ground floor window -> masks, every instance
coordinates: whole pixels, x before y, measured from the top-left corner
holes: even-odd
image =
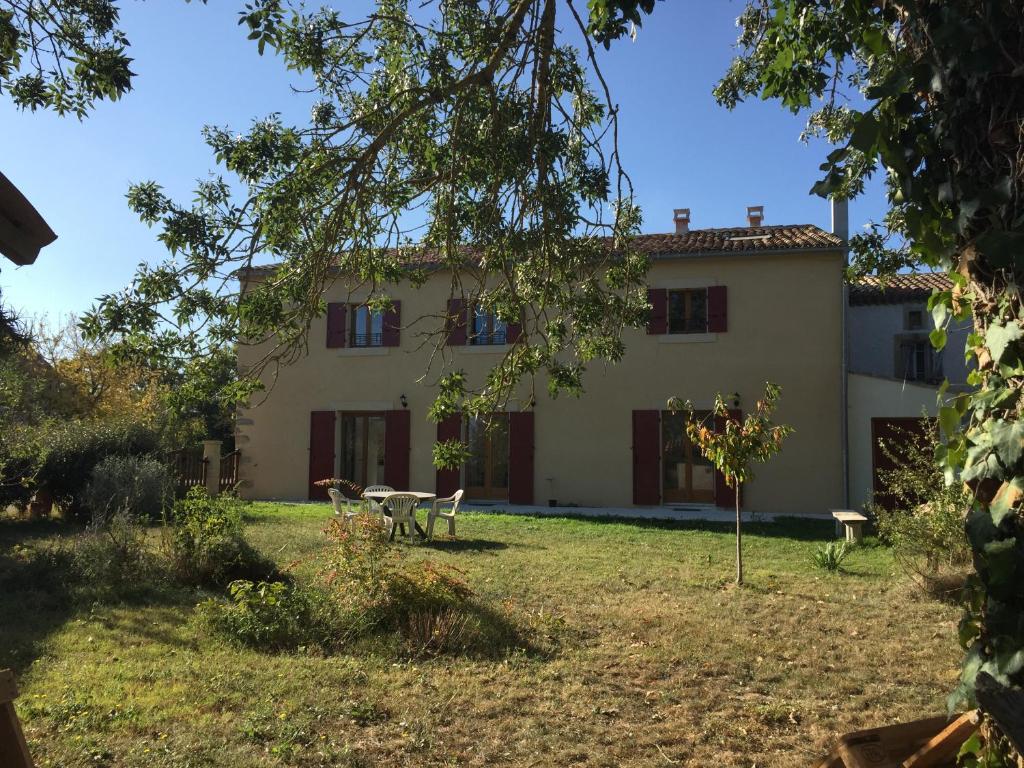
[[[487,420],[479,419],[469,419],[466,423],[466,439],[470,457],[465,466],[465,476],[466,494],[469,498],[480,499],[507,499],[509,494],[509,425],[507,413],[494,413]]]
[[[337,471],[335,476],[349,480],[364,488],[374,485],[384,484],[386,423],[384,413],[364,413],[342,412],[339,416],[339,450],[337,454]]]
[[[666,503],[690,502],[695,503],[713,503],[715,499],[715,478],[714,467],[688,439],[685,430],[686,414],[666,412],[661,413],[662,451],[661,461],[662,469],[663,498]],[[699,419],[709,419],[709,411],[699,411],[694,414]]]

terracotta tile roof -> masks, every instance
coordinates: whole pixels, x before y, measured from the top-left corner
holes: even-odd
[[[671,256],[692,254],[800,250],[827,250],[842,247],[842,241],[834,235],[812,225],[781,225],[775,226],[741,227],[692,230],[684,234],[650,234],[637,236],[635,242],[640,251],[652,256]]]
[[[883,282],[878,276],[865,276],[851,283],[849,289],[849,303],[854,306],[859,305],[891,304],[926,301],[934,290],[948,290],[953,286],[946,273],[936,272],[917,273],[899,274],[889,278]]]
[[[639,250],[652,258],[661,259],[680,256],[711,255],[722,253],[752,253],[761,252],[834,250],[842,247],[842,241],[834,235],[812,225],[780,225],[772,226],[720,228],[692,230],[686,233],[643,234],[636,237],[634,243]],[[412,266],[429,266],[438,263],[429,252],[410,250],[409,261]],[[251,268],[248,274],[265,274],[273,271],[277,265],[264,265]]]

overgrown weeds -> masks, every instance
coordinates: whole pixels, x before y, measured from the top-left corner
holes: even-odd
[[[281,577],[275,564],[255,550],[242,535],[242,510],[244,503],[231,496],[210,497],[202,487],[191,488],[186,497],[175,504],[171,522],[165,529],[165,548],[171,574],[175,580],[183,584],[221,589],[236,580],[262,581]]]
[[[367,643],[408,656],[420,657],[458,654],[489,657],[502,654],[515,647],[526,644],[507,610],[495,610],[478,599],[455,568],[430,561],[406,562],[401,549],[389,544],[383,523],[375,516],[361,515],[352,527],[338,520],[330,521],[325,531],[329,545],[317,555],[316,575],[310,583],[290,584],[244,580],[232,582],[228,601],[211,599],[202,605],[200,619],[215,634],[239,644],[269,651],[290,650],[312,646],[331,652]]]
[[[944,599],[956,599],[971,567],[971,554],[965,531],[965,517],[972,503],[971,494],[960,481],[948,482],[934,458],[936,448],[939,444],[938,426],[926,418],[916,430],[900,430],[895,438],[881,441],[881,448],[895,468],[882,471],[881,476],[888,490],[887,499],[876,499],[868,511],[874,516],[881,541],[892,547],[896,562],[926,593]]]

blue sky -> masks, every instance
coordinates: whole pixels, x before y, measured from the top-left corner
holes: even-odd
[[[27,313],[56,316],[86,310],[98,296],[127,286],[139,262],[160,260],[164,253],[154,234],[129,211],[124,198],[129,182],[153,179],[179,200],[190,200],[194,182],[215,167],[199,132],[205,123],[241,128],[273,111],[303,122],[311,99],[291,90],[296,80],[271,53],[261,58],[236,21],[241,2],[213,0],[207,5],[161,0],[123,3],[122,24],[132,44],[136,89],[118,103],[103,103],[84,121],[42,113],[19,113],[6,101],[0,101],[0,169],[29,197],[60,237],[28,268],[0,265],[0,282],[5,302]],[[765,205],[766,224],[809,223],[829,228],[829,203],[808,194],[826,152],[822,145],[802,145],[798,139],[804,121],[771,102],[750,102],[730,112],[716,105],[710,91],[731,60],[741,2],[725,0],[660,1],[635,42],[621,41],[602,57],[602,68],[621,110],[621,151],[645,217],[645,232],[672,231],[672,208],[690,207],[693,228],[743,224],[747,205]],[[874,184],[863,198],[851,203],[851,230],[880,215],[885,208],[881,184]]]

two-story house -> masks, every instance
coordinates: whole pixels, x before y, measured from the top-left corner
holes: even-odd
[[[364,486],[384,482],[397,488],[446,493],[463,487],[469,500],[528,505],[630,506],[731,507],[735,499],[705,459],[685,439],[682,415],[666,411],[667,398],[678,396],[708,410],[716,392],[725,393],[738,413],[752,406],[768,379],[783,387],[778,419],[796,428],[780,455],[763,467],[744,491],[743,507],[755,511],[821,513],[843,502],[842,325],[844,246],[838,237],[811,225],[764,226],[760,208],[751,208],[746,227],[690,230],[688,210],[676,211],[674,232],[639,236],[637,244],[652,260],[648,280],[653,311],[646,329],[626,331],[627,352],[622,363],[589,369],[582,398],[522,398],[497,417],[492,430],[458,417],[437,425],[426,418],[438,371],[425,378],[431,355],[408,326],[417,318],[460,312],[462,320],[447,337],[447,370],[462,369],[477,383],[521,332],[491,316],[449,303],[451,276],[439,268],[421,288],[394,287],[395,311],[384,316],[373,313],[338,283],[327,291],[328,314],[310,329],[309,355],[278,372],[270,396],[238,413],[237,440],[242,452],[242,493],[251,498],[284,499],[322,498],[315,480],[341,476]],[[466,439],[473,458],[458,470],[437,471],[431,462],[434,442],[455,437]],[[239,363],[244,369],[259,351],[242,346]],[[274,268],[252,269],[242,280],[260,280]]]

